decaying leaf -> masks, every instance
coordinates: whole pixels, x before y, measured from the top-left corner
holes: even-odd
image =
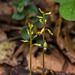
[[[16,48],[16,43],[14,42],[4,42],[0,44],[0,64],[4,63],[8,63],[6,64],[10,63],[8,64],[13,66],[17,65],[17,61],[16,58],[12,58],[11,60],[11,58],[14,52],[15,46]]]

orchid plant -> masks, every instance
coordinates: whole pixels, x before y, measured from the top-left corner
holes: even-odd
[[[45,32],[46,30],[50,33],[49,34],[53,35],[53,33],[51,32],[52,31],[46,28],[45,29],[46,22],[47,24],[47,19],[45,19],[45,15],[46,16],[51,14],[51,12],[46,13],[39,8],[40,13],[44,16],[37,16],[39,19],[40,23],[44,24],[43,25],[43,27],[40,32],[42,34],[43,40],[43,71],[42,75],[44,75],[44,52],[47,48],[47,43],[45,39]]]
[[[47,49],[47,43],[45,39],[45,31],[48,31],[49,32],[49,34],[53,35],[53,33],[51,32],[51,30],[49,30],[49,29],[45,28],[45,24],[46,24],[47,20],[45,19],[45,16],[51,14],[51,12],[48,13],[43,12],[41,9],[39,8],[40,13],[44,16],[37,16],[39,18],[40,23],[42,23],[43,24],[43,28],[41,29],[41,31],[36,32],[36,34],[33,36],[34,32],[32,30],[34,26],[33,26],[33,24],[30,24],[30,23],[28,24],[27,33],[29,36],[30,37],[30,40],[22,40],[25,43],[28,42],[30,43],[30,75],[32,75],[31,72],[32,71],[32,58],[31,58],[31,55],[32,55],[32,46],[35,45],[35,46],[42,46],[41,44],[36,43],[32,44],[33,39],[35,39],[38,35],[42,35],[43,38],[43,72],[42,75],[44,75],[44,52]],[[33,36],[33,37],[32,36]]]

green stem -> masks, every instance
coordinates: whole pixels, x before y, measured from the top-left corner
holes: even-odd
[[[44,75],[44,48],[45,36],[45,31],[44,29],[43,36],[43,71],[42,75]],[[44,19],[45,16],[43,14],[43,26],[45,30],[45,17]]]
[[[31,53],[32,55],[32,38],[31,29],[30,31],[30,75],[33,75],[31,73],[32,67],[31,63],[32,65]]]

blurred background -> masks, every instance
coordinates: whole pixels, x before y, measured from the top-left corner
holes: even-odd
[[[29,63],[30,63],[29,43],[24,43],[20,41],[24,39],[29,40],[29,38],[25,29],[22,34],[22,31],[23,27],[28,25],[28,23],[33,23],[34,25],[34,34],[38,31],[43,27],[40,23],[37,17],[36,19],[36,16],[40,14],[39,13],[38,8],[40,8],[45,12],[51,12],[51,15],[47,16],[46,17],[47,21],[46,28],[48,28],[52,31],[54,35],[52,37],[47,31],[45,35],[45,39],[47,42],[48,46],[46,51],[45,52],[45,75],[50,75],[51,70],[57,74],[58,72],[62,72],[60,75],[63,73],[75,73],[75,22],[73,21],[68,21],[64,19],[60,16],[59,11],[60,4],[55,2],[56,1],[50,0],[0,0],[0,75],[28,75],[29,73]],[[38,72],[41,75],[42,71],[42,47],[39,47],[33,46],[32,51],[32,69],[33,75],[37,75]],[[33,43],[37,42],[42,44],[42,36],[38,36],[37,38],[33,40]]]

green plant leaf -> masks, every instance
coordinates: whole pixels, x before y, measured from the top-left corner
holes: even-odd
[[[42,25],[39,21],[39,18],[35,17],[32,19],[34,26],[38,27]]]
[[[17,0],[13,1],[13,6],[14,4],[17,8],[19,2],[23,1],[25,7],[26,6],[27,6],[30,1],[31,0]]]
[[[23,20],[24,18],[24,14],[22,13],[15,12],[12,17],[12,19],[19,20]]]
[[[73,0],[53,0],[56,1],[58,3],[63,3],[71,1],[75,1]]]
[[[18,5],[18,1],[13,1],[12,4],[17,7]]]
[[[32,4],[26,9],[25,14],[25,16],[30,15],[34,14],[32,15],[34,15],[38,13],[37,7],[33,4]]]
[[[24,2],[23,1],[19,1],[18,4],[17,10],[18,12],[22,12],[24,8]]]
[[[24,2],[24,6],[27,6],[30,1],[31,0],[23,0]]]
[[[23,27],[22,27],[21,31],[21,35],[24,40],[29,40],[30,36],[28,35],[27,30],[27,28],[29,27],[25,26]]]
[[[68,2],[61,5],[59,9],[60,15],[65,19],[71,21],[75,21],[75,0],[74,1]]]

